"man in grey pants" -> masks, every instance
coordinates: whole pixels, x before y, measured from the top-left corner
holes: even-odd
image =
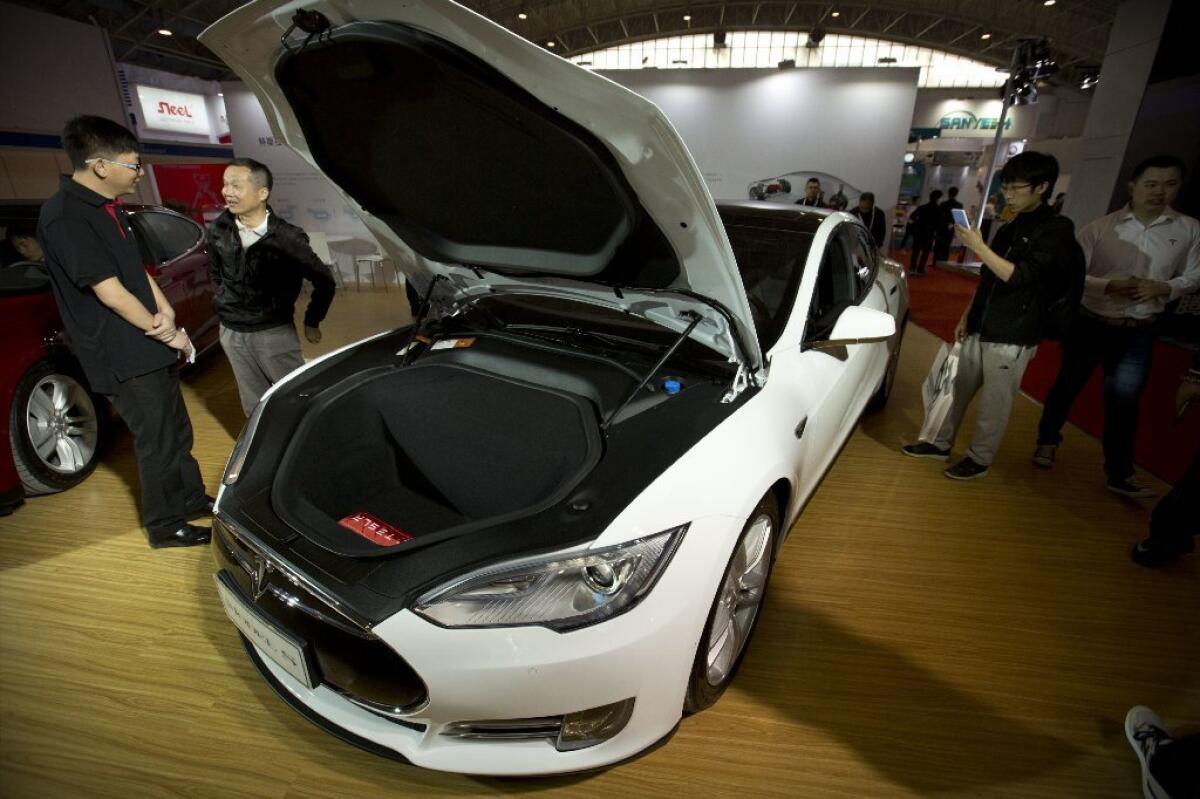
[[[979,286],[954,335],[962,343],[950,410],[933,439],[901,448],[908,456],[947,460],[964,413],[975,394],[982,391],[973,441],[964,458],[943,473],[951,479],[964,480],[986,476],[1005,431],[1015,394],[1045,330],[1047,307],[1067,293],[1071,274],[1082,268],[1083,255],[1070,220],[1057,214],[1044,200],[1051,194],[1058,175],[1058,164],[1052,156],[1030,151],[1011,158],[1000,173],[1001,190],[1018,215],[996,233],[992,248],[986,244],[978,230],[956,226],[958,236],[983,262]]]
[[[305,337],[314,344],[321,340],[320,324],[332,303],[335,285],[331,270],[312,252],[306,232],[274,215],[267,203],[273,182],[269,168],[252,159],[238,158],[225,169],[222,194],[228,209],[212,222],[208,234],[212,278],[216,288],[214,305],[221,323],[220,340],[236,376],[243,411],[249,415],[269,386],[304,363],[294,321],[294,307],[304,279],[310,280],[314,290],[304,317]]]

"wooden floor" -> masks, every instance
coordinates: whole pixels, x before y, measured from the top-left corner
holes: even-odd
[[[79,488],[33,501],[0,523],[0,797],[106,796],[286,797],[502,795],[548,792],[577,796],[769,795],[800,797],[1130,797],[1140,795],[1136,765],[1120,726],[1129,705],[1147,703],[1178,729],[1200,730],[1200,587],[1195,557],[1157,573],[1137,568],[1126,551],[1145,531],[1150,507],[1124,501],[1102,490],[1098,443],[1070,430],[1055,470],[1042,473],[1027,461],[1039,408],[1020,398],[1000,457],[988,478],[964,484],[942,478],[940,464],[902,457],[896,450],[920,425],[919,381],[937,345],[933,336],[914,328],[907,336],[896,392],[887,411],[865,419],[800,521],[781,556],[760,628],[739,678],[715,708],[684,720],[669,744],[635,762],[589,777],[532,781],[479,780],[415,769],[370,756],[319,731],[277,699],[249,665],[216,597],[208,549],[150,551],[137,525],[134,502],[135,469],[128,434],[121,435],[100,469]],[[186,378],[185,396],[197,434],[195,452],[209,486],[215,487],[242,419],[231,372],[219,352]],[[310,356],[408,319],[402,293],[338,293],[321,347],[306,347]]]

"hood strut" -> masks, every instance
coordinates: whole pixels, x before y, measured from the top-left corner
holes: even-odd
[[[418,333],[425,320],[431,305],[431,296],[439,281],[448,280],[445,275],[437,274],[430,284],[421,302],[417,316],[414,320],[407,340],[399,352],[403,353],[402,365],[407,365],[411,360],[411,348]]]
[[[692,311],[685,311],[684,316],[690,316],[692,320],[685,330],[681,333],[660,358],[651,368],[637,386],[611,414],[601,427],[602,431],[606,433],[612,422],[619,414],[649,382],[664,365],[689,336],[702,319],[700,315]]]

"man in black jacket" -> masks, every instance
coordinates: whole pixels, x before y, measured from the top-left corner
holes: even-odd
[[[931,253],[935,233],[940,212],[939,203],[943,193],[939,190],[935,190],[930,193],[927,203],[917,207],[912,213],[909,219],[909,224],[913,233],[914,242],[909,265],[911,274],[918,275],[925,273],[925,261]]]
[[[959,322],[954,335],[961,347],[951,409],[932,441],[925,441],[902,448],[906,455],[947,460],[962,417],[974,395],[982,389],[973,441],[964,459],[944,471],[948,478],[964,480],[986,475],[1006,428],[1012,402],[1026,368],[1044,335],[1046,308],[1067,292],[1070,275],[1082,267],[1084,257],[1070,220],[1055,213],[1044,199],[1051,194],[1058,175],[1058,163],[1051,155],[1030,151],[1011,158],[1001,172],[1001,190],[1018,215],[996,233],[992,248],[987,246],[978,230],[955,226],[961,241],[982,260],[981,280],[970,305]]]
[[[274,182],[268,167],[250,158],[232,160],[224,172],[223,196],[228,208],[211,224],[208,235],[212,279],[216,287],[214,306],[221,323],[220,340],[234,371],[244,412],[248,417],[264,393],[275,382],[304,363],[294,322],[294,307],[305,278],[314,288],[304,319],[305,337],[314,344],[322,340],[319,326],[331,305],[336,286],[330,269],[312,252],[306,232],[274,215],[267,203]]]
[[[886,232],[885,227],[886,215],[875,206],[875,195],[871,192],[864,192],[860,197],[859,203],[850,213],[859,218],[868,229],[877,248],[883,249],[884,245]]]
[[[211,530],[189,524],[188,520],[211,514],[213,500],[205,492],[199,466],[191,454],[193,431],[180,389],[177,364],[180,353],[194,352],[185,330],[174,327],[175,311],[145,269],[135,235],[120,207],[119,197],[134,193],[143,170],[137,140],[129,130],[106,118],[82,115],[67,122],[61,138],[74,173],[61,179],[59,191],[42,206],[37,232],[56,301],[70,344],[93,390],[108,397],[132,433],[141,490],[141,517],[151,548],[207,544]],[[64,431],[72,420],[63,417],[59,425]]]

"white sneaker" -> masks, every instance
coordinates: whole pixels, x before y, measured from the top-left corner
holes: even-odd
[[[1125,721],[1125,729],[1126,735],[1141,764],[1143,789],[1145,799],[1171,799],[1151,773],[1149,763],[1158,747],[1173,740],[1172,736],[1166,732],[1161,719],[1149,708],[1138,705],[1128,711]]]

